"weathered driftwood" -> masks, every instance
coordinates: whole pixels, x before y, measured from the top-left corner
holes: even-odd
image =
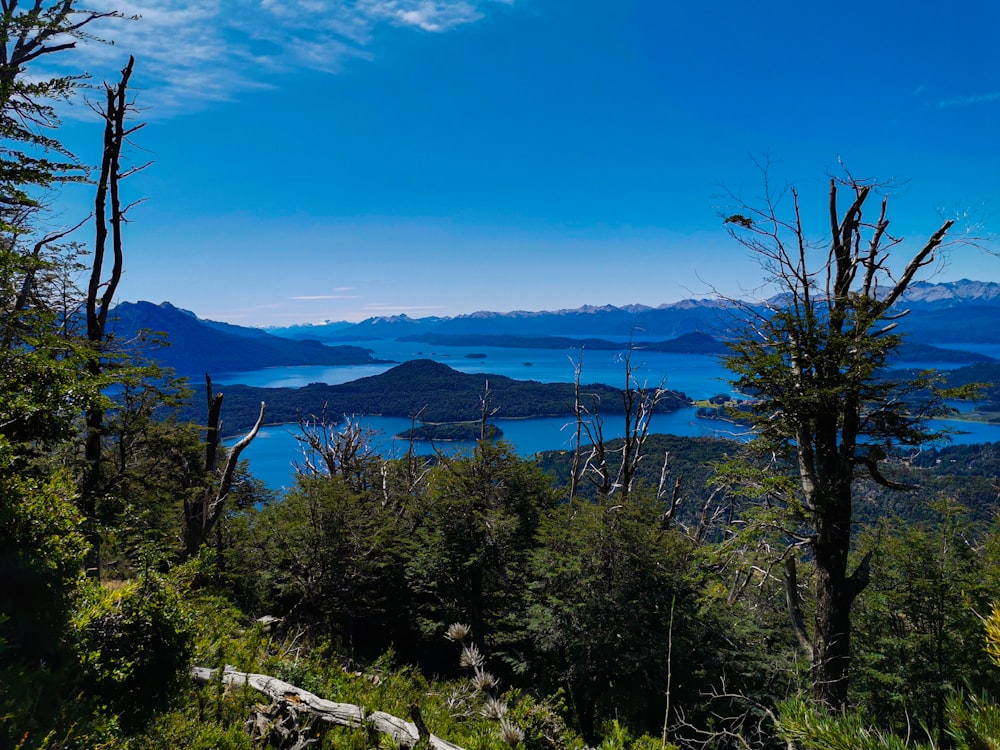
[[[368,712],[361,706],[330,701],[271,676],[261,674],[240,672],[227,665],[220,678],[219,670],[200,667],[192,667],[192,675],[196,682],[206,684],[219,679],[227,686],[238,687],[247,685],[277,701],[286,701],[295,705],[297,711],[307,712],[321,720],[335,725],[362,729],[388,735],[398,744],[412,748],[420,740],[426,737],[428,746],[434,750],[464,750],[459,746],[448,742],[426,731],[422,733],[415,724],[381,711]],[[419,711],[414,707],[415,716],[419,718]],[[424,722],[418,719],[422,727]]]

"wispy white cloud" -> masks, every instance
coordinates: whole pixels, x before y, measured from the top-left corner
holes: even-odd
[[[1000,101],[1000,91],[990,92],[990,93],[958,97],[942,100],[938,102],[938,108],[944,108],[964,106]]]
[[[357,295],[333,294],[331,295],[298,295],[290,297],[291,300],[302,301],[331,300],[352,299],[358,299],[360,297]]]
[[[407,27],[429,33],[443,33],[484,18],[492,7],[512,5],[516,0],[278,0],[92,0],[88,6],[98,10],[116,9],[126,15],[140,15],[140,21],[104,20],[91,30],[98,36],[115,40],[114,46],[97,43],[82,43],[72,63],[64,56],[66,64],[83,65],[98,78],[114,78],[130,52],[138,58],[136,81],[144,102],[154,105],[158,114],[202,108],[206,103],[235,98],[246,90],[277,85],[282,74],[300,67],[336,74],[348,61],[371,59],[370,42],[387,26]]]

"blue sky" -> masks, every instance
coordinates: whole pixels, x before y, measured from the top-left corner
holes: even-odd
[[[712,292],[739,295],[757,288],[763,273],[721,225],[719,214],[732,206],[727,190],[752,200],[761,190],[752,158],[771,154],[774,178],[798,185],[807,221],[819,238],[824,228],[826,181],[841,159],[857,175],[899,180],[889,208],[893,229],[915,245],[948,216],[980,236],[1000,230],[1000,55],[1000,4],[983,1],[948,8],[929,2],[673,2],[665,0],[154,0],[144,2],[100,1],[94,5],[142,14],[140,21],[105,23],[99,31],[117,45],[86,44],[61,61],[110,80],[132,52],[137,58],[133,87],[148,125],[136,136],[133,160],[155,163],[125,184],[128,197],[148,199],[130,215],[121,299],[168,300],[203,317],[250,325],[346,320],[404,312],[412,316],[568,308],[589,304],[660,304]],[[1000,258],[959,245],[935,280],[1000,280]],[[65,140],[87,161],[97,161],[100,131],[80,105],[65,115]],[[64,195],[67,217],[84,207],[84,192]]]

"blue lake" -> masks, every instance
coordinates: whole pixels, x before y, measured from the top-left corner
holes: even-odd
[[[378,340],[352,343],[372,350],[375,358],[393,362],[379,365],[276,367],[246,372],[224,373],[212,377],[219,385],[235,383],[264,387],[300,387],[313,382],[339,384],[384,372],[400,362],[423,358],[443,363],[461,372],[504,375],[515,379],[545,382],[573,382],[575,363],[581,358],[579,349],[551,350],[519,348],[430,346],[426,344]],[[631,364],[638,383],[656,386],[663,382],[665,387],[686,393],[690,398],[699,399],[729,391],[725,370],[714,356],[636,351],[632,355]],[[602,383],[622,388],[625,384],[624,352],[584,350],[581,382],[586,383]],[[467,358],[469,353],[485,354],[485,358]]]
[[[383,340],[357,343],[372,350],[376,358],[396,361],[390,364],[325,367],[281,367],[218,375],[214,380],[217,384],[240,383],[263,387],[299,387],[315,381],[337,384],[382,373],[398,362],[418,358],[435,359],[463,372],[503,375],[517,379],[545,382],[572,382],[580,350],[513,349],[489,347],[447,347]],[[660,385],[683,392],[697,400],[721,393],[731,393],[727,373],[716,356],[647,352],[633,351],[631,363],[639,384]],[[255,475],[273,488],[291,485],[294,479],[294,462],[301,459],[296,424],[266,426],[244,453]],[[567,450],[572,446],[573,430],[570,418],[557,417],[533,419],[495,419],[505,438],[527,457],[543,450]],[[718,421],[697,419],[694,407],[654,417],[649,432],[687,436],[740,437],[732,426]],[[624,386],[623,353],[586,350],[583,355],[582,382]],[[373,443],[383,456],[405,455],[409,442],[393,438],[411,427],[408,417],[362,417],[362,423],[375,432]],[[941,424],[957,431],[951,440],[957,444],[1000,441],[1000,425],[942,419]],[[605,437],[621,437],[624,429],[621,415],[606,417]],[[471,451],[473,442],[458,441],[436,444],[437,448],[449,452]],[[902,363],[898,366],[954,368],[954,363]],[[436,448],[425,441],[414,443],[419,454],[431,455]],[[468,353],[485,354],[486,358],[466,358]]]
[[[274,489],[294,483],[295,463],[303,458],[296,435],[300,433],[297,423],[263,427],[257,437],[242,455],[249,460],[253,474]],[[504,439],[513,444],[521,455],[530,456],[545,450],[570,450],[575,436],[572,420],[561,417],[531,419],[498,419],[492,420],[504,432]],[[691,436],[739,438],[736,427],[720,421],[698,419],[692,407],[668,414],[654,415],[649,432]],[[367,416],[357,418],[363,426],[374,431],[372,442],[378,452],[385,457],[403,457],[409,449],[409,442],[394,437],[411,427],[410,419],[403,417],[376,417]],[[418,455],[433,455],[437,448],[448,454],[472,452],[474,441],[436,442],[416,441],[413,446]],[[609,440],[624,435],[623,415],[610,415],[605,420],[604,433]]]

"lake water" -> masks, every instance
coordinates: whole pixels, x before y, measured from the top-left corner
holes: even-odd
[[[390,364],[325,367],[281,367],[225,374],[212,378],[217,384],[240,383],[262,387],[300,387],[316,381],[337,384],[382,373],[399,362],[417,358],[435,359],[463,372],[505,375],[516,379],[546,382],[573,382],[574,364],[579,358],[579,350],[512,349],[491,347],[450,347],[382,340],[357,343],[372,350],[376,358],[396,361]],[[632,367],[639,382],[657,386],[663,380],[667,388],[682,391],[695,400],[721,393],[731,393],[727,372],[715,356],[639,351],[632,353]],[[297,439],[298,424],[266,426],[244,453],[255,475],[273,488],[291,485],[294,477],[293,463],[301,458]],[[544,450],[568,450],[572,445],[573,427],[569,418],[554,417],[537,419],[495,420],[507,439],[525,457]],[[697,419],[694,407],[667,414],[655,415],[649,431],[683,436],[738,437],[733,426],[720,421]],[[586,350],[584,354],[582,382],[624,386],[623,353]],[[409,443],[393,438],[411,427],[408,417],[363,417],[363,424],[375,431],[374,444],[383,456],[404,456]],[[955,429],[954,443],[980,443],[1000,440],[1000,425],[942,419],[941,425]],[[621,415],[606,417],[605,434],[607,438],[621,437],[624,428]],[[437,443],[436,447],[448,452],[472,451],[472,441]],[[958,366],[954,363],[898,363],[902,366],[948,369]],[[417,441],[414,447],[420,455],[431,455],[435,449],[429,442]],[[466,358],[469,353],[486,354],[486,358]]]
[[[579,360],[580,352],[574,349],[550,350],[519,348],[430,346],[426,344],[379,340],[352,343],[372,350],[374,358],[392,361],[388,364],[373,365],[277,367],[247,372],[225,373],[213,377],[213,382],[220,384],[238,383],[262,387],[300,387],[313,382],[339,384],[384,372],[400,362],[423,358],[443,363],[461,372],[503,375],[514,379],[544,382],[573,382],[575,362]],[[663,380],[667,388],[683,392],[695,400],[731,390],[725,381],[726,372],[715,356],[634,351],[631,361],[635,377],[640,384],[657,385]],[[624,387],[625,371],[622,352],[585,350],[583,356],[582,383],[601,383],[618,387]],[[467,358],[469,353],[485,354],[485,358]]]
[[[520,380],[533,380],[545,383],[574,381],[575,364],[581,358],[579,349],[552,350],[523,348],[431,346],[421,343],[376,340],[351,343],[372,350],[374,358],[391,361],[386,364],[331,366],[276,367],[244,372],[224,373],[213,376],[213,382],[220,385],[237,383],[260,387],[301,387],[317,381],[334,385],[382,373],[401,362],[423,358],[443,363],[461,372],[503,375]],[[732,391],[728,381],[730,374],[713,355],[647,352],[640,349],[632,352],[631,363],[635,380],[641,385],[657,386],[662,382],[666,388],[682,392],[696,400]],[[625,387],[624,348],[621,352],[584,350],[581,383],[600,383],[616,387]],[[954,363],[917,363],[899,362],[900,367],[951,369],[960,365]],[[470,353],[487,355],[481,358],[468,358]]]
[[[272,488],[288,486],[294,482],[294,462],[303,458],[296,434],[301,434],[297,423],[264,427],[242,455],[250,461],[252,473]],[[527,457],[545,450],[570,450],[576,431],[570,418],[548,417],[533,419],[498,419],[492,420],[504,432],[504,439],[514,445],[520,454]],[[724,422],[697,418],[693,407],[668,414],[654,415],[649,432],[691,436],[739,438],[739,429]],[[410,442],[393,437],[411,428],[410,419],[403,417],[358,417],[363,426],[374,431],[372,442],[378,452],[385,457],[400,457],[406,455]],[[429,442],[416,440],[413,447],[418,455],[433,455],[437,448],[448,454],[471,453],[474,441]],[[621,437],[624,433],[623,415],[610,415],[605,419],[604,432],[606,439]]]

